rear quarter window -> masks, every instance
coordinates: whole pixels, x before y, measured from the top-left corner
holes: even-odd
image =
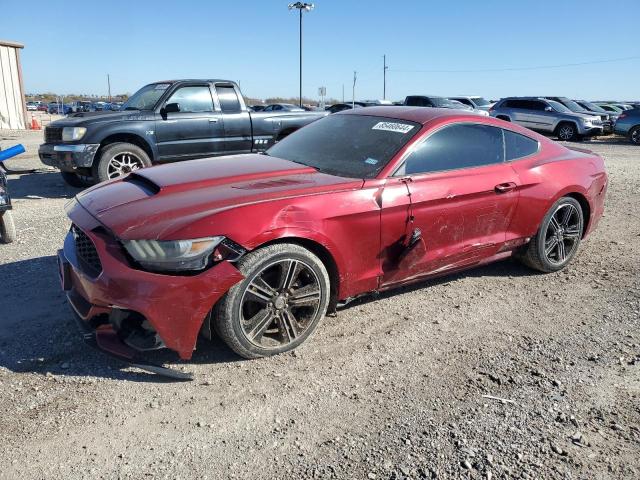
[[[508,130],[504,130],[505,152],[505,159],[508,161],[516,160],[536,153],[539,149],[539,142],[524,135],[513,132]]]

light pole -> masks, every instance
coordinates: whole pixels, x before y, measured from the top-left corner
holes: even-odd
[[[288,5],[289,10],[295,9],[299,10],[299,71],[299,105],[302,106],[302,15],[303,11],[310,11],[314,8],[314,4],[310,3],[303,2],[297,1],[299,2],[292,3]]]

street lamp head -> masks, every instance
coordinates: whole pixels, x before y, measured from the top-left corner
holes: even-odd
[[[297,1],[299,2],[292,3],[288,5],[288,9],[290,10],[294,9],[310,11],[314,8],[314,4],[310,3],[303,2]]]

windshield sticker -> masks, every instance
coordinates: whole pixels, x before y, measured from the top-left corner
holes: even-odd
[[[390,131],[405,134],[414,128],[414,126],[406,124],[390,122],[379,122],[371,128],[374,130],[379,130]]]
[[[376,165],[378,162],[378,160],[372,158],[368,158],[363,162],[370,165]]]
[[[154,90],[165,90],[171,85],[167,83],[163,83],[161,84],[156,84],[154,88]]]

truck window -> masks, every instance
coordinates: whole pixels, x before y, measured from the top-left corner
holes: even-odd
[[[213,112],[213,102],[208,86],[188,86],[180,88],[174,92],[166,103],[178,103],[180,106],[180,111],[192,113],[201,112]]]
[[[233,86],[220,85],[216,85],[216,92],[217,92],[221,108],[223,112],[241,112],[241,106],[237,95]]]

